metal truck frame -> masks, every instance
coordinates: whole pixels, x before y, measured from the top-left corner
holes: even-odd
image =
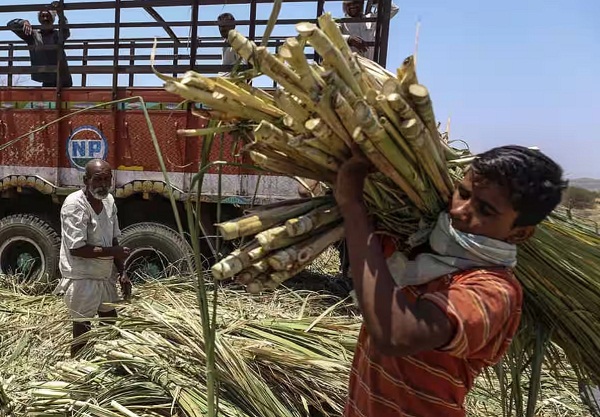
[[[113,39],[85,39],[72,36],[58,45],[58,54],[64,49],[67,54],[70,72],[81,80],[68,89],[17,86],[16,77],[38,71],[62,71],[56,67],[32,68],[29,64],[28,46],[18,38],[0,41],[0,77],[6,80],[0,91],[0,274],[21,274],[35,280],[52,281],[57,274],[60,229],[59,212],[64,197],[82,186],[82,170],[86,162],[93,157],[105,158],[114,168],[114,185],[124,242],[134,250],[128,263],[129,269],[163,266],[183,258],[189,246],[175,231],[173,214],[157,155],[139,102],[131,101],[101,107],[73,115],[76,111],[95,105],[130,97],[143,97],[164,156],[169,178],[182,213],[184,200],[196,196],[190,186],[193,175],[197,172],[202,140],[196,137],[184,137],[177,134],[178,129],[194,129],[204,127],[207,121],[192,114],[193,105],[181,106],[181,99],[157,87],[136,87],[136,75],[152,73],[149,52],[156,40],[156,69],[165,74],[179,75],[190,69],[208,75],[228,72],[233,68],[220,64],[223,41],[220,37],[198,37],[199,27],[217,26],[217,22],[200,20],[202,7],[224,4],[249,5],[249,19],[243,20],[237,15],[236,26],[252,40],[262,38],[256,29],[268,21],[257,19],[257,5],[272,3],[268,0],[127,0],[87,2],[61,2],[57,14],[82,11],[110,10],[115,20],[107,23],[80,23],[69,19],[71,32],[81,32],[85,29],[113,29]],[[202,222],[207,235],[213,236],[217,200],[220,195],[224,218],[236,216],[248,204],[261,204],[297,196],[297,184],[294,179],[231,166],[224,166],[210,170],[204,180],[201,199],[204,203]],[[390,0],[380,0],[378,18],[343,19],[347,21],[377,21],[374,59],[385,67],[388,41]],[[230,162],[244,162],[244,157],[237,155],[236,139],[225,134],[211,156],[215,161],[220,156]],[[48,4],[0,6],[0,19],[10,20],[41,9]],[[155,8],[166,6],[188,6],[191,10],[188,20],[166,22]],[[163,28],[168,36],[156,39],[146,37],[122,38],[121,28]],[[315,13],[311,16],[280,17],[277,24],[291,27],[288,36],[294,35],[293,24],[302,21],[314,21],[324,11],[324,0],[317,0]],[[152,19],[142,22],[126,22],[121,19],[122,11],[131,8],[144,9]],[[110,75],[113,81],[108,85],[90,85],[90,77],[98,74]],[[269,39],[269,48],[277,48],[286,38],[280,36]],[[175,28],[185,28],[190,35],[184,39],[176,35]],[[309,59],[320,59],[314,54],[308,54]],[[7,26],[0,26],[0,31],[8,31]],[[285,0],[289,4],[301,0]]]

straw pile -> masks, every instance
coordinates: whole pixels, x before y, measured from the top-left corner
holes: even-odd
[[[319,17],[319,26],[307,23],[296,24],[298,36],[287,40],[276,56],[234,31],[229,33],[229,42],[239,55],[253,65],[254,71],[248,76],[267,75],[281,86],[272,94],[252,87],[236,78],[207,78],[189,71],[181,79],[159,75],[165,82],[165,89],[187,99],[211,107],[205,113],[226,123],[254,126],[253,137],[245,146],[245,151],[258,167],[285,175],[312,178],[331,186],[341,163],[348,157],[351,144],[358,144],[379,172],[369,176],[364,192],[371,213],[380,231],[398,237],[403,251],[423,239],[425,231],[443,208],[453,189],[453,179],[460,178],[463,166],[470,161],[470,156],[449,147],[439,136],[428,90],[418,82],[412,57],[407,58],[395,76],[373,63],[351,53],[330,15]],[[574,224],[559,212],[540,227],[534,239],[521,246],[517,274],[525,289],[525,311],[523,326],[539,336],[534,343],[526,343],[528,356],[544,357],[548,339],[560,345],[582,378],[589,378],[600,385],[600,364],[595,355],[600,349],[600,236]],[[224,239],[244,238],[248,243],[212,267],[213,276],[219,280],[235,277],[253,293],[274,288],[303,269],[321,252],[345,233],[334,199],[326,196],[305,200],[288,201],[255,209],[242,218],[217,225]],[[322,65],[307,62],[303,50],[308,44],[323,58]]]
[[[65,307],[60,299],[50,296],[28,296],[0,289],[0,416],[54,416],[81,415],[106,417],[127,416],[204,416],[206,391],[204,342],[194,290],[189,280],[174,279],[161,283],[150,283],[139,286],[132,303],[118,308],[122,320],[114,327],[96,327],[90,336],[94,344],[80,362],[67,359],[70,328]],[[219,294],[217,364],[220,397],[218,414],[225,417],[258,416],[339,416],[345,400],[350,364],[360,322],[353,309],[336,298],[312,292],[278,290],[266,296],[250,296],[241,292],[222,289]],[[587,416],[579,401],[571,372],[564,371],[560,381],[545,367],[542,379],[545,389],[537,414],[541,417],[561,415]],[[469,417],[502,415],[501,386],[495,377],[479,380],[468,402]],[[520,383],[526,387],[529,381],[522,379]]]

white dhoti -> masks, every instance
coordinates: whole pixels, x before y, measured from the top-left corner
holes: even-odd
[[[107,312],[115,309],[113,304],[117,303],[120,299],[116,283],[116,279],[63,279],[55,292],[63,294],[63,298],[71,316],[74,319],[90,319],[96,316],[98,312]]]

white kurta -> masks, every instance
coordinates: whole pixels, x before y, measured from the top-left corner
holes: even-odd
[[[361,38],[364,42],[374,42],[375,40],[377,22],[345,22],[340,25],[343,36],[346,41],[352,36]],[[366,52],[362,53],[357,49],[351,46],[352,51],[372,60],[374,55],[374,47],[369,46]],[[399,7],[392,2],[391,4],[390,19],[396,16],[399,11]],[[377,18],[377,11],[373,13],[369,13],[364,17],[369,18]],[[349,17],[347,14],[345,17]]]
[[[234,65],[238,60],[238,56],[231,46],[224,46],[222,52],[222,64],[225,65]]]
[[[113,257],[95,258],[85,258],[74,256],[69,251],[88,245],[103,247],[112,247],[113,239],[119,237],[121,233],[119,227],[117,215],[117,209],[112,194],[103,200],[103,208],[99,215],[95,212],[86,197],[83,190],[71,194],[67,197],[61,209],[61,229],[60,268],[62,279],[55,291],[56,294],[64,294],[66,303],[73,318],[92,318],[99,311],[108,311],[114,308],[104,304],[118,302],[118,294],[116,286],[116,270]]]

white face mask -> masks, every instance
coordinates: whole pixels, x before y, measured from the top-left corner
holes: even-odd
[[[109,194],[111,190],[110,188],[101,187],[97,187],[97,188],[90,190],[90,194],[96,199],[99,200],[103,200],[108,197]]]

